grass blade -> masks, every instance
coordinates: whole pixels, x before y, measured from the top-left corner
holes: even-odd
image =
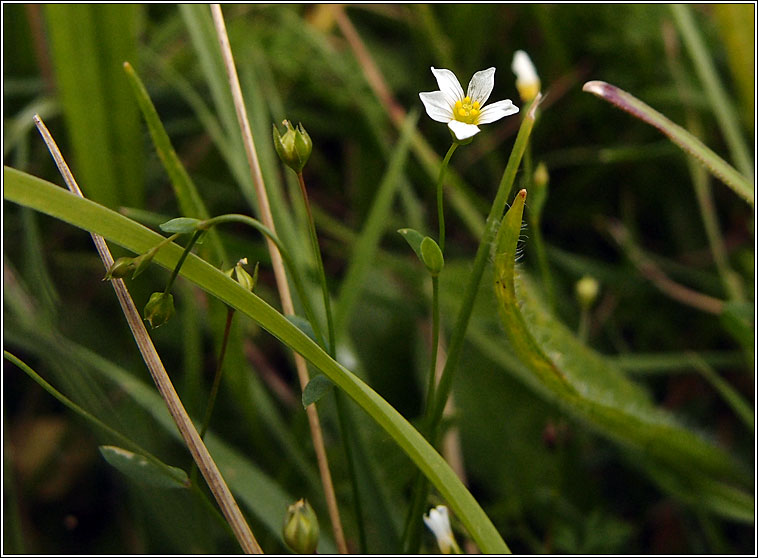
[[[689,132],[676,124],[632,95],[617,87],[602,81],[589,81],[583,86],[583,90],[591,93],[613,104],[656,128],[667,136],[673,142],[704,165],[712,174],[721,180],[752,206],[754,205],[754,193],[751,181],[740,173]]]

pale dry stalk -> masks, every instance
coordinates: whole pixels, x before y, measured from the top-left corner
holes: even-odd
[[[232,494],[185,409],[165,369],[123,280],[115,279],[110,280],[139,349],[155,383],[193,458],[204,477],[222,512],[232,529],[243,550],[249,554],[262,554],[263,552],[239,508]],[[84,197],[57,145],[39,115],[34,115],[34,121],[54,159],[56,164],[70,191],[79,196]],[[106,269],[110,269],[114,261],[105,240],[100,235],[92,234],[93,240]]]
[[[236,112],[243,137],[247,157],[259,205],[260,217],[265,226],[275,232],[275,227],[255,146],[223,17],[220,5],[212,4],[211,9],[229,81]],[[311,404],[306,409],[311,433],[328,510],[333,529],[336,544],[340,553],[347,554],[348,552],[330,471],[318,414],[315,404]],[[267,237],[267,242],[284,315],[294,315],[294,307],[282,259],[277,247]],[[304,391],[309,379],[306,362],[298,353],[294,354],[297,373],[301,387]]]

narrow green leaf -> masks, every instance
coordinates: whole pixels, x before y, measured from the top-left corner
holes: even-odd
[[[713,174],[731,188],[752,206],[754,205],[754,195],[752,181],[741,174],[689,132],[676,124],[657,111],[627,92],[617,87],[602,81],[589,81],[583,86],[583,90],[591,93],[613,104],[656,128],[668,137],[673,142],[689,154],[693,156]]]
[[[698,435],[680,425],[673,416],[656,407],[645,392],[600,356],[590,350],[532,300],[531,288],[523,273],[518,281],[515,272],[515,254],[520,231],[525,196],[518,196],[504,219],[499,230],[495,260],[495,293],[498,299],[500,316],[510,345],[518,358],[531,372],[533,381],[541,392],[571,413],[613,440],[640,453],[682,484],[696,483],[706,489],[719,487],[723,482],[747,483],[745,470],[727,454]],[[720,506],[712,505],[712,511],[720,512]]]
[[[322,374],[319,374],[312,378],[308,383],[303,391],[302,398],[302,403],[304,408],[312,403],[316,403],[334,387],[334,383],[327,377]]]
[[[58,92],[80,184],[89,197],[113,208],[125,204],[139,207],[143,205],[144,186],[143,169],[144,153],[137,106],[130,94],[121,66],[124,60],[136,58],[138,31],[143,7],[136,4],[47,4],[45,8],[49,41]]]
[[[201,221],[198,219],[186,217],[181,217],[172,219],[160,225],[161,230],[168,233],[177,233],[186,234],[193,233],[197,230],[197,226]]]
[[[180,211],[185,215],[202,219],[207,219],[209,214],[201,197],[195,185],[175,151],[166,131],[144,85],[136,72],[129,62],[124,62],[123,67],[145,121],[156,151],[171,181],[179,206]],[[227,259],[223,246],[215,231],[211,231],[211,240],[215,256],[220,261],[226,261]],[[194,229],[185,231],[161,229],[167,232],[193,232]]]
[[[695,23],[691,8],[685,4],[672,4],[670,7],[684,43],[692,58],[697,73],[716,118],[716,122],[720,128],[728,146],[733,162],[744,176],[753,177],[753,167],[750,154],[742,136],[742,132],[732,103],[718,75],[712,58],[704,40]],[[751,12],[749,18],[754,18]]]
[[[293,350],[299,353],[334,382],[383,428],[433,483],[465,526],[481,550],[486,553],[507,553],[509,549],[487,515],[450,467],[421,434],[387,402],[355,375],[329,356],[326,352],[267,303],[195,255],[190,254],[181,269],[181,275],[227,304],[251,318]],[[4,167],[4,199],[35,209],[111,240],[136,253],[144,252],[163,239],[160,235],[92,201],[78,197],[50,183],[12,168]],[[173,269],[184,251],[176,244],[169,244],[156,255],[154,261],[168,269]],[[214,451],[209,442],[209,450]]]
[[[142,455],[114,446],[104,445],[99,447],[100,453],[107,462],[126,476],[140,483],[154,487],[171,489],[180,488],[187,488],[189,484],[189,479],[185,471],[176,467],[163,468],[159,467]]]

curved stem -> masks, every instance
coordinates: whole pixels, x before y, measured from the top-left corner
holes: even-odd
[[[295,288],[300,299],[307,317],[312,326],[318,342],[321,346],[325,346],[322,332],[309,300],[306,296],[300,276],[288,252],[283,244],[272,230],[256,219],[243,214],[226,214],[202,221],[198,226],[204,230],[216,225],[225,223],[236,222],[248,225],[257,230],[267,237],[276,247],[290,273]]]
[[[182,265],[191,251],[194,245],[203,233],[204,232],[198,229],[193,235],[185,247],[183,252],[179,260],[174,268],[164,291],[167,295],[169,293],[178,274]]]
[[[445,236],[444,207],[443,200],[443,183],[448,164],[452,155],[460,143],[454,142],[449,149],[444,158],[441,164],[437,182],[437,203],[438,211],[439,233],[439,246],[444,254]]]

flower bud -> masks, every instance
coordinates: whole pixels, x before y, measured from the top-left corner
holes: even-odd
[[[242,287],[251,292],[253,291],[257,282],[258,274],[258,263],[256,263],[252,277],[242,266],[247,264],[247,258],[243,258],[238,261],[234,269],[235,274],[238,282]]]
[[[427,269],[433,277],[439,275],[444,266],[444,258],[441,250],[436,242],[432,238],[427,236],[422,241],[420,245],[421,258]]]
[[[588,276],[584,276],[575,284],[575,294],[580,306],[584,309],[589,309],[594,304],[599,292],[599,283],[594,277]]]
[[[111,280],[115,278],[124,278],[133,272],[136,266],[135,262],[135,258],[127,257],[120,257],[114,262],[108,270],[103,280]]]
[[[283,536],[286,543],[295,553],[302,554],[314,554],[318,545],[319,535],[319,529],[316,515],[309,503],[305,499],[301,499],[289,506],[286,515],[283,528]]]
[[[441,552],[444,554],[462,554],[453,534],[450,524],[447,507],[443,505],[439,505],[429,510],[428,514],[423,516],[423,520],[426,525],[433,533],[436,539]]]
[[[549,175],[547,167],[544,162],[540,162],[535,170],[533,174],[533,186],[536,188],[543,188],[547,186],[549,182]]]
[[[527,53],[521,49],[515,52],[512,64],[512,70],[516,76],[516,86],[522,101],[526,103],[532,101],[540,91],[541,83],[536,71],[535,67]]]
[[[300,122],[296,130],[288,120],[284,120],[283,124],[287,129],[284,135],[281,135],[275,124],[273,127],[273,137],[275,148],[281,160],[288,166],[296,172],[300,173],[310,157],[312,150],[312,140]]]
[[[144,319],[148,321],[153,329],[159,327],[167,322],[174,313],[174,308],[173,297],[170,293],[160,292],[154,292],[150,297],[143,311]]]

